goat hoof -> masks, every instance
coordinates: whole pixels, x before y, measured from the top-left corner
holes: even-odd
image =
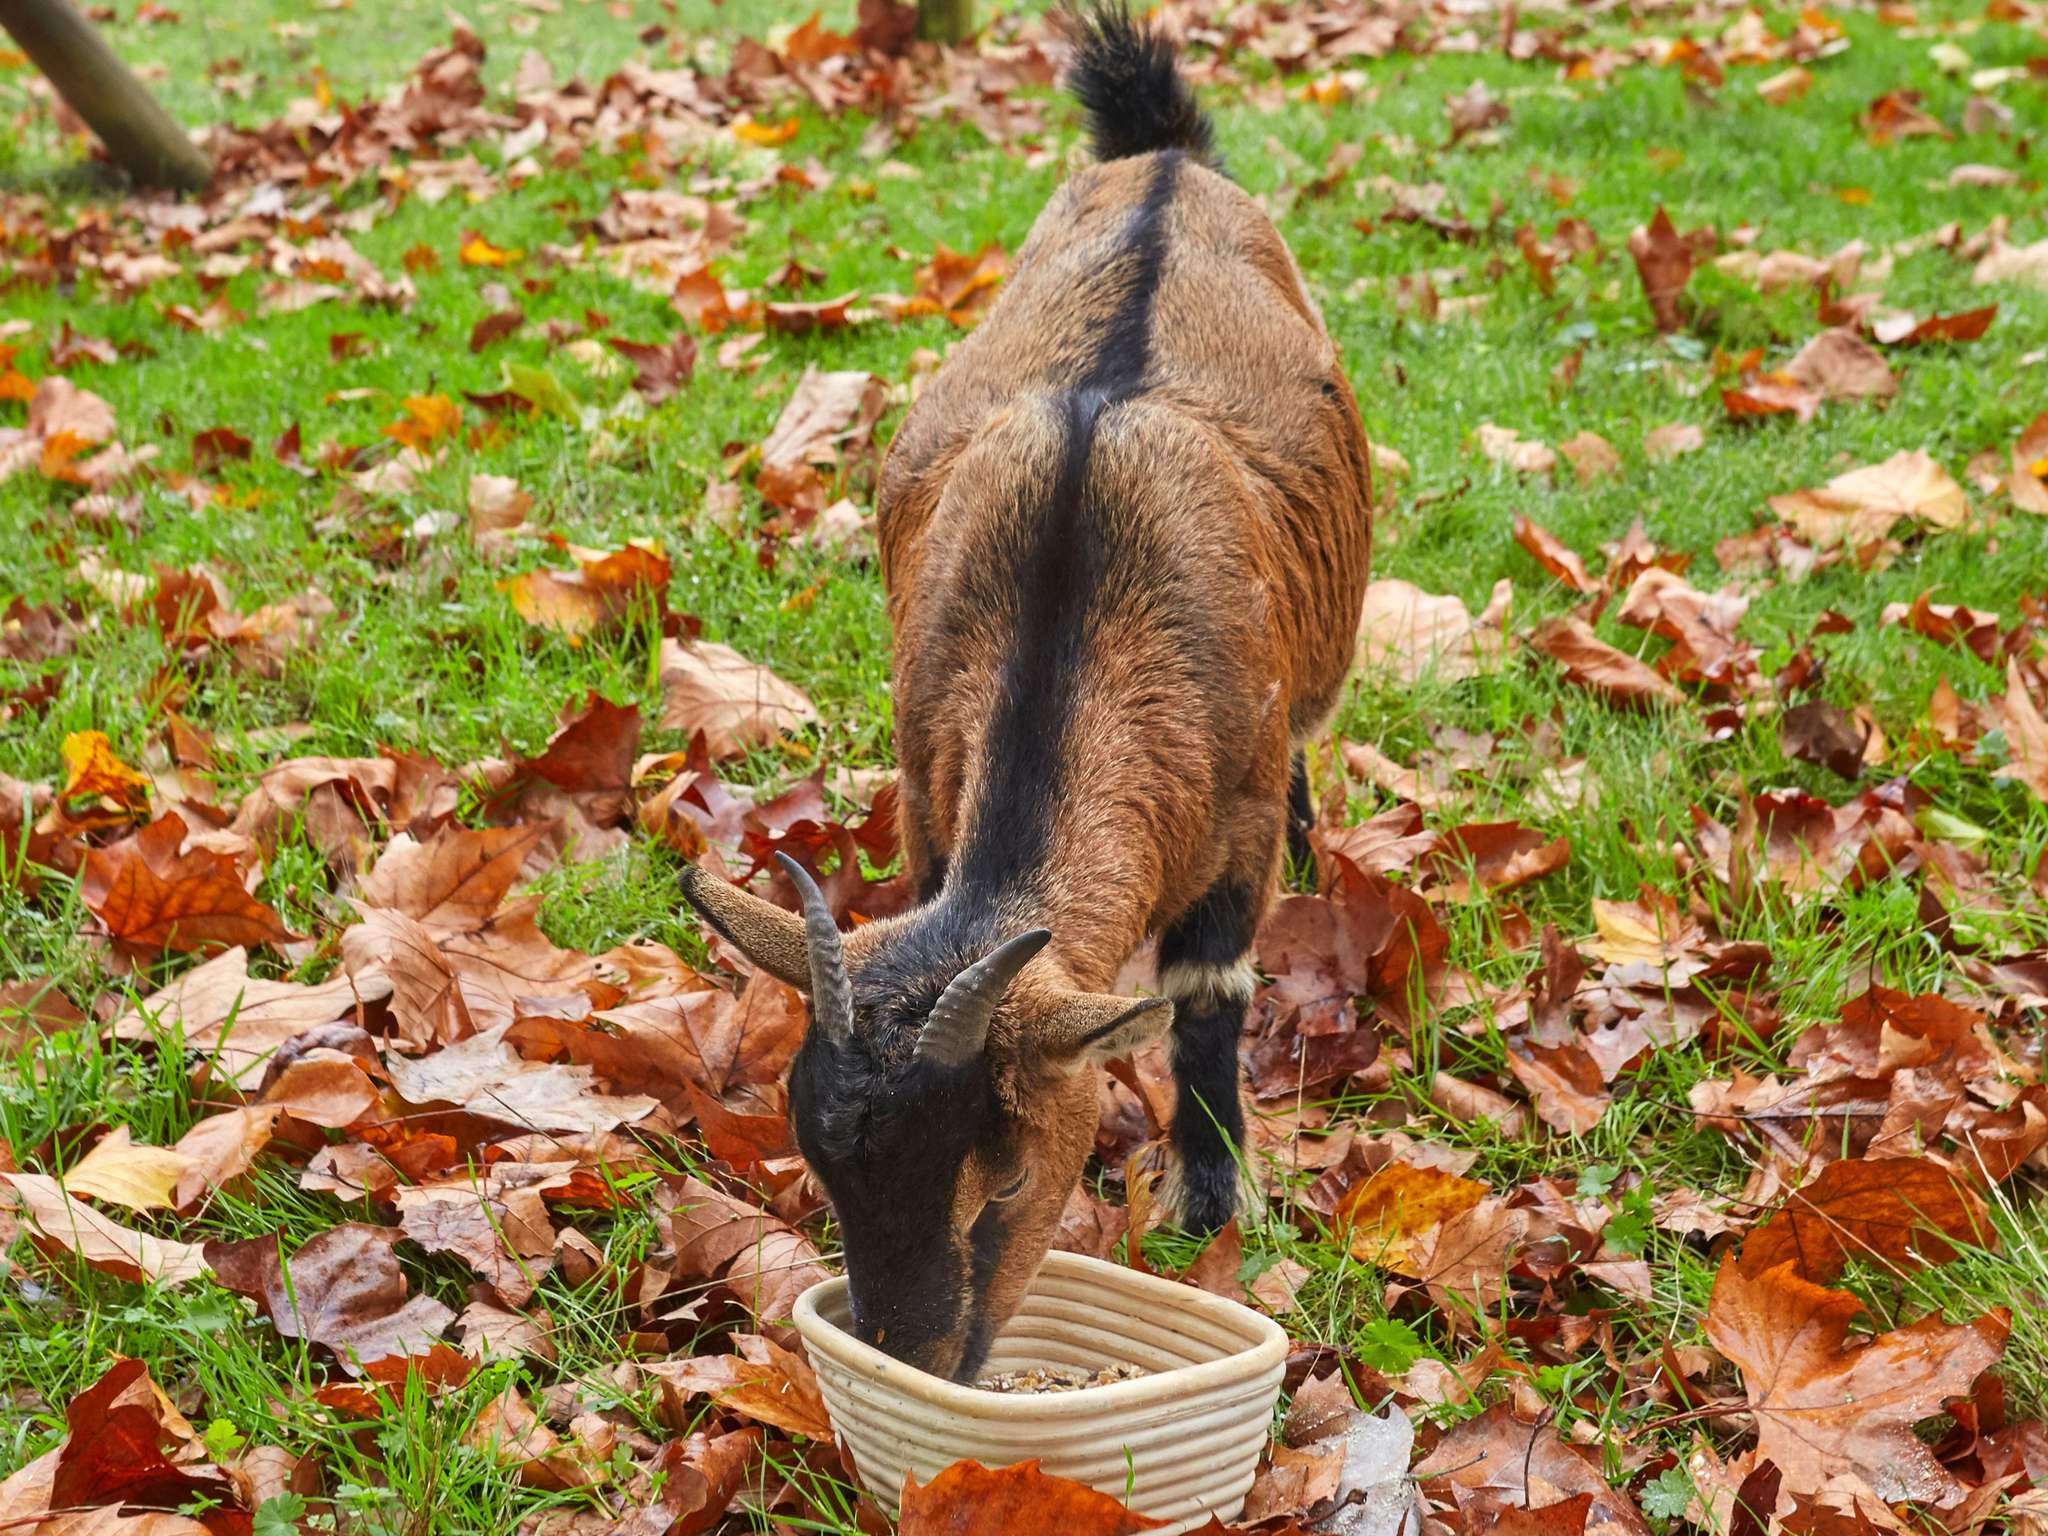
[[[1188,1233],[1205,1236],[1215,1233],[1237,1216],[1256,1212],[1263,1203],[1256,1189],[1242,1175],[1234,1159],[1188,1164],[1176,1152],[1168,1152],[1167,1165],[1155,1195],[1155,1202],[1164,1220]]]

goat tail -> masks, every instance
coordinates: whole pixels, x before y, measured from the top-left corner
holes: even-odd
[[[1174,42],[1162,33],[1131,18],[1127,0],[1100,0],[1084,13],[1070,0],[1063,8],[1066,28],[1075,49],[1069,72],[1069,88],[1089,116],[1091,144],[1098,158],[1105,161],[1169,149],[1181,150],[1213,163],[1213,127],[1178,68]]]

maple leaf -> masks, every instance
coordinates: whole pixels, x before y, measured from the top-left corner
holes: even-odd
[[[230,1109],[197,1121],[171,1149],[186,1161],[173,1192],[172,1205],[181,1212],[191,1209],[206,1192],[224,1187],[252,1167],[255,1160],[272,1138],[285,1108],[279,1105],[256,1105]]]
[[[664,704],[661,726],[693,733],[702,732],[712,757],[736,756],[752,747],[768,745],[820,718],[809,697],[762,665],[752,662],[730,647],[709,641],[664,640],[659,657]]]
[[[271,1057],[291,1041],[353,1013],[362,1005],[389,996],[389,982],[367,977],[361,984],[344,975],[315,986],[250,977],[247,949],[235,946],[188,972],[118,1017],[111,1028],[118,1039],[147,1040],[177,1030],[187,1050],[203,1056],[237,1083],[254,1089]]]
[[[648,1364],[644,1369],[670,1391],[684,1398],[709,1394],[719,1405],[768,1426],[829,1443],[833,1432],[814,1374],[802,1357],[759,1334],[741,1333],[732,1337],[741,1355],[720,1355]]]
[[[1902,450],[1887,460],[1839,475],[1822,487],[1769,498],[1769,504],[1805,541],[1822,547],[1842,543],[1859,546],[1884,537],[1902,518],[1912,518],[1944,531],[1962,526],[1968,511],[1962,488],[1923,450]]]
[[[1648,225],[1632,232],[1627,246],[1635,264],[1658,331],[1665,333],[1678,331],[1684,323],[1678,302],[1693,273],[1696,257],[1692,243],[1679,235],[1661,205]]]
[[[1502,651],[1511,584],[1504,576],[1495,586],[1490,603],[1476,621],[1457,595],[1432,595],[1398,578],[1374,580],[1367,587],[1358,630],[1358,664],[1411,685],[1425,675],[1451,681],[1475,675],[1485,665],[1496,663]]]
[[[606,343],[635,367],[634,388],[651,404],[658,404],[674,395],[690,378],[697,360],[698,346],[695,338],[684,334],[667,343],[638,343],[615,337],[606,337]]]
[[[0,1184],[11,1188],[31,1231],[47,1244],[75,1254],[87,1264],[130,1281],[146,1280],[176,1286],[209,1272],[201,1246],[165,1239],[119,1225],[67,1194],[57,1180],[44,1175],[0,1171]]]
[[[456,1315],[431,1297],[411,1296],[393,1248],[403,1234],[396,1229],[349,1222],[315,1235],[287,1261],[282,1261],[277,1236],[205,1244],[205,1256],[222,1286],[256,1300],[279,1334],[331,1349],[351,1375],[362,1375],[366,1364],[392,1357],[407,1358],[427,1352]]]
[[[1704,1323],[1708,1341],[1739,1368],[1759,1434],[1758,1455],[1781,1468],[1788,1491],[1815,1493],[1842,1474],[1862,1479],[1887,1502],[1912,1500],[1946,1506],[1961,1495],[1962,1487],[1912,1431],[1915,1424],[1942,1411],[1947,1399],[1967,1396],[1979,1375],[2000,1357],[2010,1328],[2009,1313],[1999,1308],[1969,1323],[1950,1325],[1934,1315],[1895,1330],[1851,1341],[1849,1325],[1865,1309],[1860,1299],[1801,1278],[1790,1261],[1756,1275],[1730,1257],[1717,1274]]]
[[[200,1448],[191,1426],[150,1378],[143,1361],[117,1356],[101,1377],[66,1406],[66,1436],[57,1448],[0,1484],[0,1512],[13,1520],[25,1515],[29,1529],[160,1531],[166,1536],[229,1536],[249,1529],[241,1491],[222,1469],[189,1454]],[[208,1523],[141,1510],[208,1509]]]
[[[1518,513],[1513,522],[1513,538],[1528,551],[1546,571],[1576,592],[1591,593],[1600,590],[1600,584],[1590,576],[1581,557],[1549,531]]]
[[[1568,681],[1595,692],[1613,704],[1641,708],[1655,702],[1678,704],[1685,696],[1667,679],[1635,657],[1604,643],[1584,620],[1568,614],[1544,623],[1530,638],[1530,644],[1560,664]]]
[[[1413,1476],[1428,1483],[1437,1480],[1452,1492],[1486,1492],[1520,1507],[1588,1494],[1592,1498],[1583,1529],[1592,1536],[1647,1536],[1650,1528],[1625,1491],[1611,1488],[1600,1471],[1596,1454],[1562,1441],[1547,1417],[1536,1422],[1518,1416],[1507,1404],[1499,1404],[1453,1428],[1413,1470]]]
[[[134,951],[156,951],[166,948],[188,951],[292,941],[294,937],[274,909],[249,894],[235,859],[205,846],[185,848],[187,825],[176,812],[168,812],[133,835],[107,847],[86,852],[80,879],[80,897],[118,943]]]
[[[1995,777],[2015,779],[2027,787],[2037,799],[2048,802],[2048,721],[2031,697],[2017,657],[2007,662],[2007,692],[1996,707],[2007,738],[2009,758],[1997,771]]]
[[[1814,336],[1785,366],[1786,377],[1828,399],[1888,398],[1896,393],[1898,378],[1880,355],[1851,328],[1834,328]]]
[[[71,1195],[83,1195],[140,1212],[170,1207],[174,1203],[173,1192],[190,1167],[189,1159],[174,1150],[135,1144],[128,1126],[118,1126],[103,1137],[64,1175],[64,1186]]]
[[[1160,1527],[1166,1523],[1128,1510],[1121,1502],[1095,1489],[1044,1473],[1035,1459],[992,1470],[972,1461],[955,1461],[922,1486],[907,1472],[899,1502],[899,1536],[958,1536],[965,1531],[1001,1531],[1013,1536],[1126,1536]]]
[[[637,607],[660,613],[665,607],[672,568],[666,551],[654,541],[634,541],[613,552],[569,548],[577,563],[576,571],[537,570],[506,579],[498,584],[522,618],[538,627],[556,631],[577,646],[587,637],[624,621]]]
[[[505,1041],[510,1022],[494,1026],[413,1060],[392,1056],[385,1064],[395,1090],[412,1105],[454,1104],[486,1118],[536,1131],[596,1133],[644,1118],[657,1107],[657,1100],[644,1096],[607,1097],[593,1092],[593,1074],[588,1067],[526,1061]]]
[[[1921,1158],[1841,1159],[1829,1164],[1814,1181],[1793,1192],[1784,1205],[1746,1236],[1739,1260],[1744,1273],[1753,1277],[1786,1264],[1803,1279],[1824,1284],[1836,1278],[1851,1259],[1875,1260],[1899,1274],[1924,1265],[1946,1263],[1958,1256],[1957,1242],[1990,1250],[1999,1242],[1981,1200],[1958,1173],[1927,1158]]]

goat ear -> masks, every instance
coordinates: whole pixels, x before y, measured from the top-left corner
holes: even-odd
[[[762,969],[808,994],[813,984],[803,918],[730,883],[721,876],[687,864],[681,874],[682,896],[706,922]]]
[[[1075,1071],[1130,1054],[1164,1032],[1173,1020],[1172,1002],[1164,998],[1133,999],[1128,997],[1080,992],[1061,993],[1049,1016],[1040,1015],[1031,1032],[1032,1045],[1045,1062],[1067,1071]]]

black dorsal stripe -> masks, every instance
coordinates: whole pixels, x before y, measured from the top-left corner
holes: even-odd
[[[1103,410],[1142,392],[1149,366],[1154,307],[1168,244],[1167,217],[1184,155],[1169,150],[1154,157],[1144,196],[1129,216],[1124,240],[1104,280],[1123,283],[1123,293],[1097,345],[1089,369],[1060,398],[1064,412],[1061,459],[1039,506],[1021,509],[1027,521],[1014,567],[1016,628],[988,736],[989,755],[974,823],[951,865],[961,893],[977,906],[1033,879],[1050,851],[1053,821],[1066,788],[1065,747],[1081,686],[1088,623],[1111,562],[1100,510],[1086,505],[1087,468]]]

